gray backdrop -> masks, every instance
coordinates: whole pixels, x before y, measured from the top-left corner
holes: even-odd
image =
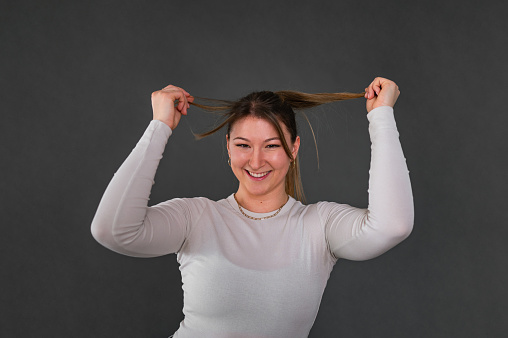
[[[506,109],[507,47],[506,2],[498,1],[267,1],[3,1],[0,7],[1,182],[1,298],[0,337],[167,337],[175,331],[183,317],[181,281],[175,254],[151,259],[137,259],[115,254],[96,243],[90,233],[90,223],[107,184],[141,136],[152,117],[150,93],[169,84],[177,84],[197,96],[234,99],[253,91],[290,89],[312,92],[362,91],[377,75],[395,80],[402,92],[394,111],[412,182],[416,214],[413,234],[408,239],[381,257],[365,262],[338,261],[331,276],[310,337],[500,337],[506,335],[507,292],[506,199]],[[325,199],[366,208],[370,149],[364,98],[314,109],[308,113],[319,140],[319,170],[310,130],[301,117],[303,181],[309,203]],[[235,191],[236,182],[226,163],[224,132],[200,141],[194,141],[191,131],[201,132],[212,126],[216,117],[192,107],[170,140],[158,171],[149,206],[174,197],[204,196],[218,200]]]

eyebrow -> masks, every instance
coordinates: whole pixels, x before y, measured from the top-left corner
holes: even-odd
[[[280,138],[278,137],[275,137],[267,139],[263,142],[268,142],[274,140],[280,140]],[[236,140],[238,139],[243,140],[249,142],[250,142],[250,140],[246,138],[241,137],[237,137],[232,140]]]

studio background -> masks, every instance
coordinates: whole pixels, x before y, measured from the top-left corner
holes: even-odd
[[[140,138],[152,118],[150,94],[170,84],[181,86],[194,95],[222,99],[236,99],[254,90],[295,90],[311,92],[361,92],[378,75],[397,82],[402,93],[395,107],[395,116],[411,178],[415,205],[415,227],[410,237],[382,256],[365,262],[338,261],[330,278],[310,337],[503,337],[507,332],[508,294],[506,204],[507,126],[506,101],[507,51],[506,2],[442,1],[413,2],[403,1],[86,1],[22,1],[0,3],[0,96],[3,117],[0,126],[2,222],[0,283],[1,287],[0,337],[169,337],[183,320],[181,278],[175,254],[149,259],[124,257],[100,246],[91,236],[90,224],[109,181]],[[364,99],[326,105],[306,112],[318,137],[319,167],[310,129],[301,115],[298,121],[303,144],[301,149],[302,179],[309,204],[323,199],[367,208],[370,144]],[[210,129],[218,118],[192,106],[170,139],[156,175],[149,206],[176,197],[205,196],[216,201],[236,191],[237,183],[228,166],[224,132],[196,142],[191,133]]]

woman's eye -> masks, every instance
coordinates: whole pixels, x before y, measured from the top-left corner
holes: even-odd
[[[266,146],[269,148],[276,148],[281,146],[277,144],[276,144],[271,144]]]
[[[250,147],[246,144],[237,144],[236,146],[241,148],[245,148]]]

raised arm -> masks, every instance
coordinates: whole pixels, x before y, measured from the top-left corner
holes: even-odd
[[[152,102],[154,113],[154,119],[150,123],[136,146],[114,175],[101,200],[91,226],[92,235],[102,245],[116,252],[130,256],[141,257],[149,257],[158,256],[178,251],[185,239],[190,217],[185,201],[177,199],[167,202],[164,208],[147,206],[156,171],[172,129],[176,128],[181,114],[186,114],[188,93],[176,87],[170,86],[152,94]],[[176,100],[180,101],[177,107],[173,106]]]
[[[325,227],[326,237],[331,251],[336,258],[342,258],[354,260],[364,260],[373,258],[385,252],[405,239],[412,231],[414,216],[412,191],[407,167],[393,113],[393,106],[398,96],[398,89],[394,83],[388,80],[378,78],[366,90],[369,130],[372,144],[371,163],[369,183],[369,202],[368,209],[355,208],[342,204],[322,202],[319,206]]]

